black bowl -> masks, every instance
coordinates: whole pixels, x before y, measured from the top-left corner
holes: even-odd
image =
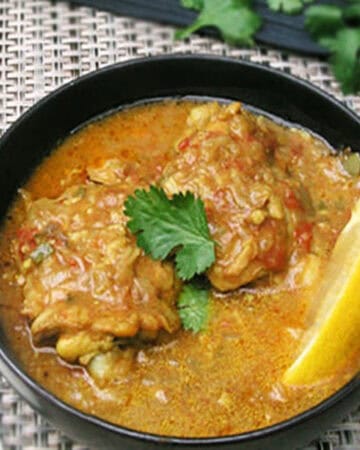
[[[2,194],[0,201],[0,217],[4,216],[14,196],[16,190],[41,160],[58,142],[84,123],[95,117],[122,106],[162,98],[192,95],[235,100],[239,100],[274,115],[312,130],[322,136],[335,148],[347,145],[360,152],[360,120],[356,115],[331,97],[305,82],[262,66],[219,57],[175,55],[133,61],[111,66],[85,76],[59,89],[41,101],[20,118],[0,140],[0,190]],[[116,426],[90,415],[84,414],[65,404],[40,386],[23,371],[8,345],[6,337],[0,329],[0,369],[16,390],[39,412],[68,435],[91,446],[104,449],[123,448],[128,450],[137,449],[169,448],[194,449],[206,448],[225,449],[292,450],[306,443],[318,435],[360,401],[360,376],[356,377],[340,390],[317,406],[284,422],[260,430],[227,437],[194,439],[169,437],[142,433]]]

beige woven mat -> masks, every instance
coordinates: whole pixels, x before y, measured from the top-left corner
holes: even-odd
[[[300,57],[265,48],[256,48],[248,50],[235,49],[216,41],[195,36],[186,42],[173,42],[173,28],[121,17],[84,8],[71,8],[65,3],[55,3],[45,0],[0,0],[0,131],[4,130],[23,112],[35,102],[61,84],[87,72],[112,63],[143,56],[176,52],[207,53],[233,56],[268,65],[306,79],[338,97],[360,113],[360,96],[343,98],[326,64],[314,59]],[[35,413],[9,386],[0,376],[0,447],[11,450],[68,449],[79,450],[85,448],[71,442]],[[307,450],[360,450],[360,409],[344,422],[335,426],[324,435],[321,440],[310,444]]]

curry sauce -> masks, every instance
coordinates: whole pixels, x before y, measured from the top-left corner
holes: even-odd
[[[309,325],[314,307],[314,287],[321,274],[338,235],[349,219],[352,206],[359,197],[359,178],[346,172],[340,156],[336,156],[323,141],[300,129],[285,127],[264,117],[251,114],[237,106],[201,105],[186,101],[171,101],[137,107],[119,112],[88,125],[65,140],[36,170],[11,208],[1,235],[1,321],[12,347],[26,372],[59,398],[83,411],[122,426],[156,434],[189,437],[224,436],[252,430],[282,421],[315,405],[346,383],[359,369],[358,353],[333,375],[314,386],[286,387],[281,382],[281,378],[296,356],[302,335]],[[160,185],[169,196],[189,190],[203,199],[211,233],[218,245],[216,262],[206,275],[212,284],[209,320],[205,329],[197,334],[182,330],[176,310],[176,300],[181,286],[170,261],[158,262],[141,253],[126,227],[126,220],[121,213],[124,199],[136,189],[151,184]],[[28,256],[36,249],[39,259],[31,262]],[[112,370],[104,372],[102,357]]]

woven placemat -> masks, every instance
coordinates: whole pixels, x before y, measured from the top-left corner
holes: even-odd
[[[66,3],[43,0],[0,0],[0,128],[2,132],[31,105],[58,86],[80,75],[108,64],[139,57],[176,52],[207,53],[232,56],[271,66],[308,80],[336,96],[360,114],[360,96],[343,98],[339,90],[339,86],[331,75],[327,64],[316,59],[304,58],[262,47],[250,49],[236,49],[214,40],[195,36],[184,42],[173,42],[173,28],[117,16],[84,8],[71,7]],[[11,389],[6,381],[0,377],[0,448],[11,450],[38,450],[42,449],[81,450],[86,448],[70,441],[38,415]],[[335,426],[324,435],[321,440],[311,443],[305,450],[360,450],[360,408],[343,422]]]

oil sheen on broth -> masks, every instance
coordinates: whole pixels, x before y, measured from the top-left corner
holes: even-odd
[[[64,141],[36,170],[9,212],[1,237],[1,320],[13,349],[28,374],[64,401],[84,411],[123,426],[151,433],[191,437],[228,435],[260,428],[286,419],[318,403],[349,380],[358,366],[358,354],[332,376],[316,385],[293,388],[284,386],[280,378],[294,359],[302,335],[310,320],[312,291],[339,233],[349,219],[351,209],[359,195],[359,179],[345,171],[339,156],[333,155],[323,142],[301,130],[285,128],[265,118],[251,115],[235,104],[228,106],[169,101],[125,110],[88,125]],[[143,255],[128,232],[122,212],[123,200],[136,189],[152,184],[160,185],[169,196],[189,189],[204,200],[211,233],[218,244],[216,264],[206,273],[212,285],[210,317],[206,329],[197,334],[182,330],[176,311],[176,300],[180,287],[171,262],[156,262]],[[28,255],[40,246],[39,260],[30,267]],[[98,362],[104,354],[110,371],[103,371]],[[117,298],[121,298],[122,308],[118,309]]]

